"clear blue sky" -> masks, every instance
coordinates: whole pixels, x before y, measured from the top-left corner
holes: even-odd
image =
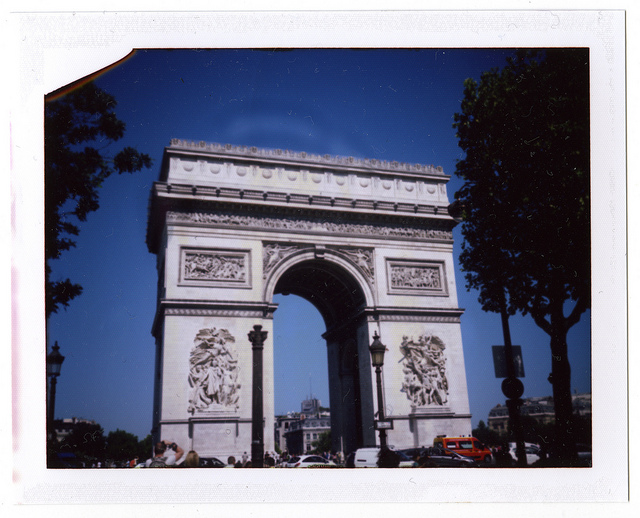
[[[456,159],[462,157],[452,125],[454,112],[459,111],[464,78],[479,78],[482,71],[504,64],[508,50],[468,50],[461,49],[335,50],[252,51],[248,50],[142,51],[97,78],[97,84],[117,98],[117,116],[127,124],[126,136],[113,150],[128,144],[154,157],[154,168],[136,174],[111,177],[100,192],[100,208],[82,224],[77,246],[53,264],[53,279],[69,277],[84,286],[84,293],[48,322],[48,345],[58,341],[65,360],[57,387],[56,418],[82,417],[99,422],[107,432],[121,428],[142,438],[150,432],[152,417],[154,341],[150,332],[156,306],[156,257],[148,252],[145,241],[150,186],[158,177],[163,148],[175,138],[439,165],[452,177],[448,187],[449,199],[462,183],[454,174]],[[314,307],[300,298],[279,296],[274,325],[277,413],[300,410],[300,401],[312,393],[328,406],[328,379],[322,320]],[[486,418],[491,407],[505,400],[493,370],[491,346],[503,343],[499,315],[480,311],[476,292],[467,292],[461,271],[456,271],[459,305],[466,310],[462,318],[462,333],[473,426]],[[510,320],[513,343],[522,346],[525,368],[525,397],[551,395],[549,337],[527,317],[515,316]],[[568,335],[573,391],[591,391],[590,317],[588,311]],[[454,230],[456,264],[461,242],[459,229]]]

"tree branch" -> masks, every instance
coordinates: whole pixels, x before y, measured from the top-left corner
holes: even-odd
[[[568,331],[571,327],[579,322],[581,315],[588,309],[588,305],[585,301],[585,297],[579,297],[572,311],[565,321],[566,330]]]
[[[532,308],[530,312],[536,324],[546,333],[551,336],[552,331],[550,322],[545,319],[545,313],[539,310],[536,310]]]

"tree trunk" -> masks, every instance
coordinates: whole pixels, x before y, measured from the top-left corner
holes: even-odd
[[[558,460],[572,463],[578,460],[573,428],[573,414],[571,392],[571,370],[568,358],[566,336],[567,332],[563,318],[552,322],[551,346],[552,362],[552,370],[550,378],[553,388],[553,394],[555,410],[555,430],[556,434],[552,456]]]

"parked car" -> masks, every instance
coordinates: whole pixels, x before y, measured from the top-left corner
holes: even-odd
[[[491,450],[476,438],[468,436],[450,437],[439,435],[434,440],[433,446],[448,449],[467,457],[471,458],[479,463],[485,462],[487,464],[491,462],[492,458]]]
[[[360,448],[354,453],[353,460],[353,466],[350,466],[350,460],[348,456],[347,460],[347,467],[364,468],[376,468],[378,459],[379,447],[370,447],[366,448]],[[397,450],[393,450],[400,456],[400,463],[399,467],[413,467],[413,460],[401,451]]]
[[[415,459],[414,458],[416,455],[421,456],[422,454],[427,448],[423,446],[424,447],[408,448],[398,450],[411,459]]]
[[[418,463],[424,462],[427,458],[438,467],[478,467],[478,463],[471,458],[457,453],[451,450],[439,447],[431,447],[427,448],[416,448],[401,450],[402,452],[411,456],[412,457],[417,454],[419,458]]]
[[[299,456],[292,456],[283,467],[290,468],[334,468],[338,466],[335,463],[318,455],[303,455]]]
[[[223,468],[227,465],[216,457],[210,457],[204,458],[200,457],[199,468]]]
[[[524,442],[527,464],[529,466],[536,462],[540,459],[539,452],[540,454],[540,449],[537,444],[529,443]],[[509,448],[509,452],[512,459],[512,464],[515,464],[517,461],[516,448],[516,444],[517,443],[513,442],[508,443]]]

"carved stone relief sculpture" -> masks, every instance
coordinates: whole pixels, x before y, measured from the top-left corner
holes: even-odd
[[[283,217],[253,216],[210,213],[200,213],[168,211],[166,221],[210,224],[234,227],[238,226],[262,229],[272,229],[311,232],[321,232],[378,236],[384,236],[410,238],[436,239],[452,240],[452,231],[446,230],[424,228],[424,225],[419,226],[382,225],[351,223],[340,223],[316,219],[298,219]]]
[[[374,276],[374,270],[373,253],[371,250],[363,249],[354,249],[340,248],[340,250],[348,256],[363,272],[366,275],[370,282],[373,282]]]
[[[445,364],[446,360],[444,355],[445,345],[439,337],[424,333],[417,341],[404,336],[400,349],[403,355],[402,359],[404,379],[401,389],[414,407],[420,407],[434,405],[441,406],[447,403],[449,390]]]
[[[425,261],[412,261],[389,259],[387,261],[387,277],[389,293],[394,294],[408,294],[438,296],[447,296],[447,287],[444,264],[443,262]]]
[[[409,266],[395,265],[390,268],[391,276],[391,284],[392,288],[419,288],[440,289],[442,286],[438,267]]]
[[[238,361],[234,356],[229,344],[235,343],[235,338],[225,329],[218,329],[214,328],[200,330],[193,341],[195,345],[190,353],[190,366],[189,379],[190,393],[188,409],[189,413],[228,410],[237,410],[241,385],[237,382],[238,374]]]
[[[288,246],[276,243],[265,244],[263,251],[263,275],[265,279],[268,273],[280,262],[295,251],[299,250],[299,246]]]
[[[184,280],[214,280],[235,281],[244,282],[246,279],[246,264],[245,257],[241,255],[199,252],[186,252],[184,258]]]

